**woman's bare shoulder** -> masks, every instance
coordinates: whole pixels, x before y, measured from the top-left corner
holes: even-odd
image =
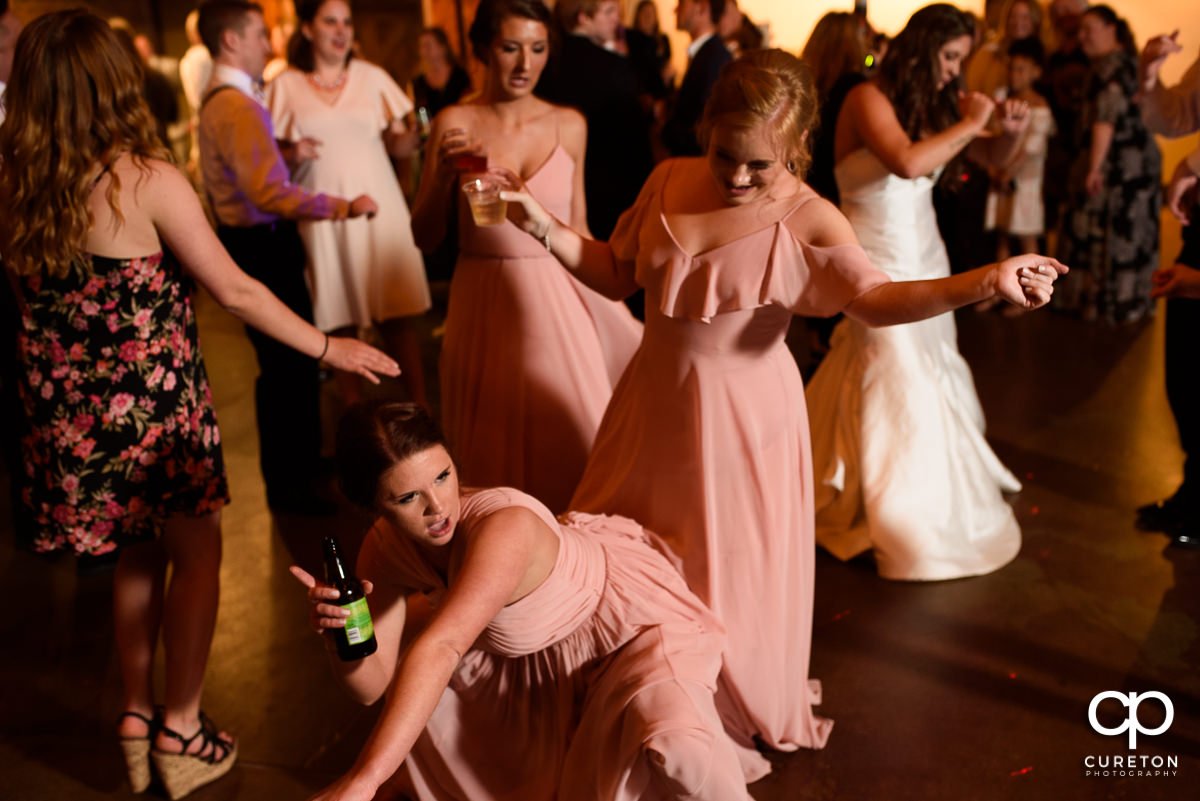
[[[434,130],[442,130],[459,125],[471,124],[477,120],[481,107],[473,103],[468,102],[448,106],[441,110],[435,117],[432,124]]]
[[[130,197],[134,206],[140,206],[147,200],[154,202],[181,192],[195,192],[189,181],[175,165],[163,159],[136,156],[128,153],[121,153],[108,168],[107,173],[119,180],[121,195]],[[107,176],[101,175],[97,185],[103,187]]]
[[[586,134],[587,129],[585,117],[577,109],[561,106],[552,106],[556,121],[565,135],[571,135]]]
[[[798,240],[817,247],[829,247],[846,244],[857,244],[857,239],[849,222],[836,206],[805,185],[801,191],[805,193],[811,193],[811,197],[799,203],[795,211],[785,221],[787,228]]]

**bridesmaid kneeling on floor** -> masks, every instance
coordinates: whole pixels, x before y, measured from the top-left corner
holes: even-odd
[[[514,489],[462,489],[440,431],[420,406],[392,401],[371,401],[350,408],[337,436],[337,466],[343,491],[354,502],[379,514],[360,552],[356,571],[369,595],[378,650],[358,662],[343,662],[336,656],[330,629],[343,626],[346,612],[334,603],[338,593],[296,566],[291,570],[308,589],[311,628],[325,636],[334,674],[356,699],[368,705],[386,694],[382,715],[350,772],[314,798],[369,799],[392,775],[405,793],[423,801],[451,798],[546,800],[750,799],[733,745],[723,731],[712,697],[725,639],[720,623],[686,586],[659,541],[630,519],[569,513],[557,521],[542,503]],[[425,629],[401,652],[410,593],[425,593],[433,610]]]

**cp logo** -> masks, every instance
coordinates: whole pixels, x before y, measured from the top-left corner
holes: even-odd
[[[1129,749],[1135,749],[1138,731],[1148,736],[1158,735],[1166,731],[1173,721],[1174,711],[1172,702],[1165,694],[1155,691],[1140,694],[1131,692],[1127,695],[1114,691],[1105,691],[1094,696],[1089,706],[1088,717],[1091,727],[1098,733],[1111,736],[1117,735],[1128,730]],[[1122,724],[1114,728],[1103,728],[1097,719],[1097,709],[1101,702],[1108,698],[1114,698],[1129,709],[1129,716]],[[1163,723],[1157,729],[1145,729],[1140,723],[1138,716],[1138,708],[1141,702],[1148,698],[1158,699],[1164,707],[1165,715]]]

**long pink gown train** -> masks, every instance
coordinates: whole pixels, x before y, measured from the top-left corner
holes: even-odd
[[[818,249],[796,239],[783,223],[817,195],[805,185],[793,210],[775,223],[693,257],[682,250],[669,229],[662,204],[662,190],[674,170],[707,168],[700,159],[668,161],[653,173],[634,206],[622,216],[610,241],[617,259],[636,262],[636,282],[647,290],[644,340],[614,392],[571,509],[632,517],[665,539],[683,561],[688,584],[727,626],[729,640],[717,700],[722,717],[736,743],[748,781],[768,773],[769,765],[755,749],[755,738],[774,749],[818,748],[824,745],[833,722],[816,716],[811,707],[821,701],[819,683],[808,680],[815,558],[811,457],[802,378],[783,340],[793,313],[828,317],[867,289],[887,280],[855,245]]]
[[[719,622],[689,589],[654,539],[635,522],[622,518],[570,513],[559,522],[536,500],[509,487],[465,492],[457,536],[471,537],[473,527],[492,513],[514,506],[530,510],[559,535],[559,551],[551,575],[530,594],[504,608],[462,659],[449,686],[394,781],[421,801],[664,801],[671,799],[750,801],[734,747],[722,726],[712,698],[725,635]],[[445,580],[426,563],[411,540],[387,534],[379,527],[372,531],[390,581],[426,593],[435,610],[447,592]]]
[[[475,227],[464,202],[460,200],[460,254],[452,281],[441,362],[443,426],[465,483],[474,486],[512,486],[535,496],[555,512],[564,512],[582,473],[596,431],[615,384],[640,340],[641,327],[623,304],[606,299],[569,276],[539,242],[507,221],[497,226]],[[570,221],[574,163],[565,149],[557,145],[545,163],[525,181],[529,191],[557,218]]]

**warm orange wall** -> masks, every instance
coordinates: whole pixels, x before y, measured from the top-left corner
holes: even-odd
[[[1180,13],[1182,8],[1190,5],[1194,11],[1196,0],[1137,0],[1137,2],[1112,2],[1113,7],[1128,20],[1139,46],[1154,35],[1179,29],[1184,52],[1171,57],[1164,69],[1164,80],[1170,85],[1177,81],[1187,67],[1200,56],[1200,15]],[[740,8],[757,23],[769,22],[772,45],[796,53],[801,50],[816,21],[825,13],[832,10],[850,11],[855,7],[852,0],[813,0],[809,2],[794,0],[738,0]],[[913,11],[927,4],[922,0],[867,0],[868,19],[876,29],[893,35],[899,31]],[[673,52],[681,75],[686,65],[687,36],[674,31],[674,10],[677,0],[655,0],[658,7],[661,28],[672,33]],[[1164,181],[1168,179],[1177,164],[1186,154],[1200,145],[1200,134],[1176,140],[1158,139],[1164,160]],[[1167,264],[1177,255],[1180,244],[1180,224],[1171,215],[1164,212],[1162,227],[1162,260]],[[977,13],[983,13],[984,0],[956,3],[959,7]],[[635,7],[637,0],[625,0]]]

